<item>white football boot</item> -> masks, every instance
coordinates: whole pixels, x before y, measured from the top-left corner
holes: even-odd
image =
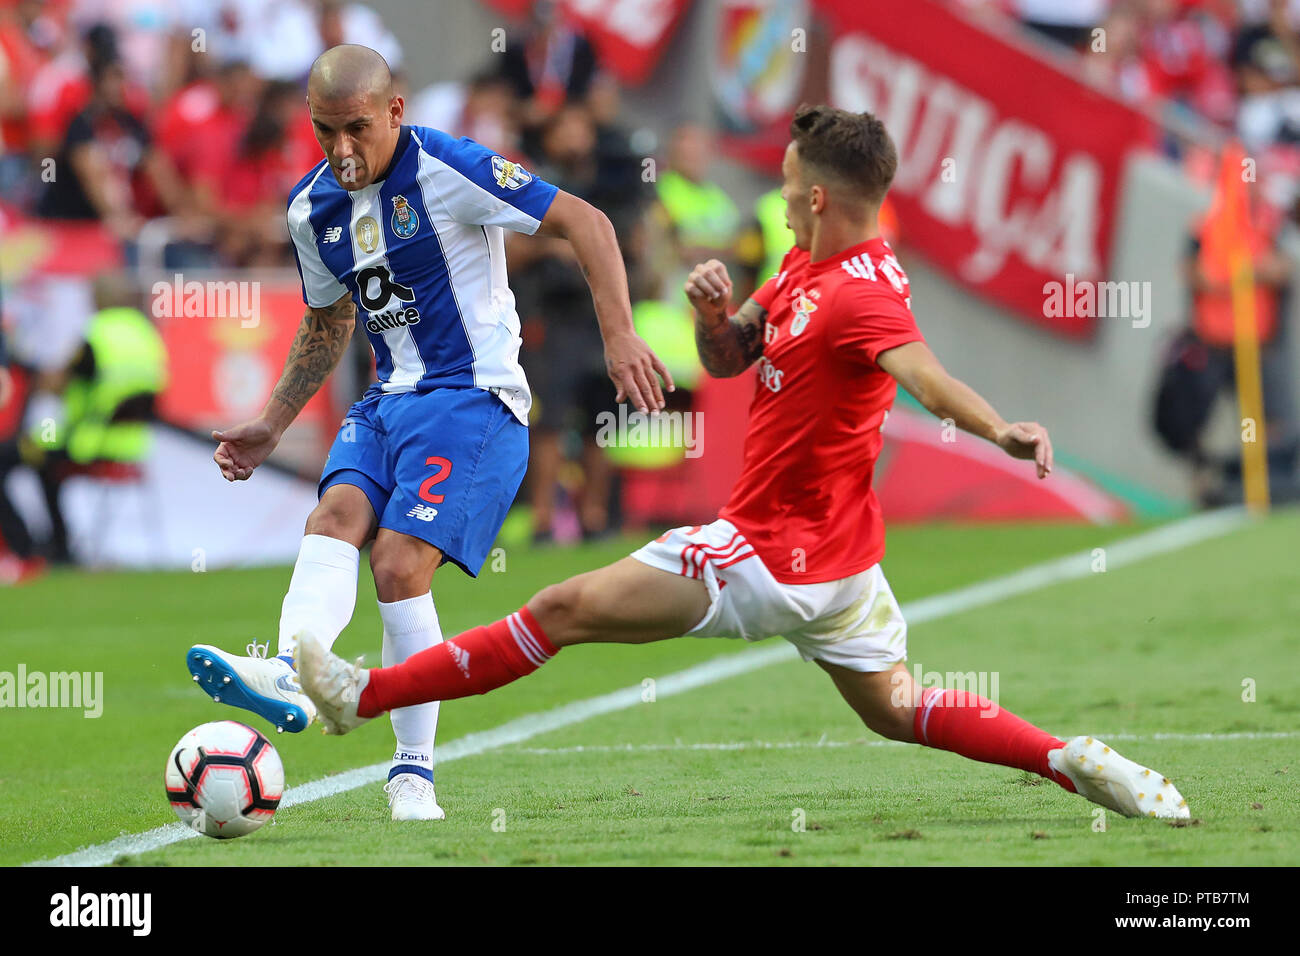
[[[393,777],[384,787],[391,811],[391,817],[394,821],[429,820],[441,820],[445,818],[445,813],[436,800],[434,785],[422,776],[414,773],[402,773]]]
[[[1078,736],[1069,741],[1064,748],[1052,750],[1048,755],[1050,766],[1071,780],[1079,794],[1096,803],[1128,817],[1150,817],[1180,819],[1190,819],[1190,811],[1185,800],[1166,776],[1123,757],[1101,741],[1089,736]]]
[[[247,647],[248,656],[238,656],[209,645],[194,645],[186,654],[187,666],[198,686],[216,701],[252,711],[275,725],[279,731],[302,732],[316,716],[316,709],[311,700],[303,693],[293,666],[281,657],[266,658],[269,645],[252,642]]]
[[[296,659],[302,691],[314,705],[314,709],[327,734],[343,735],[372,719],[358,716],[357,705],[361,694],[369,680],[368,670],[361,666],[361,657],[354,663],[349,663],[323,647],[313,635],[303,634],[298,637]]]

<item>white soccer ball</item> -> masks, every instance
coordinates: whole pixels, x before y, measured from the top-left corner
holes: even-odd
[[[249,834],[270,820],[278,807],[284,788],[283,766],[278,752],[263,734],[239,721],[223,720],[203,724],[184,735],[169,755],[165,771],[165,782],[168,799],[181,821],[199,833],[219,839],[231,839]]]

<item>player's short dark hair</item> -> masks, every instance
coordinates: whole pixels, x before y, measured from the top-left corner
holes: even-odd
[[[832,178],[839,184],[859,192],[874,204],[882,201],[892,182],[897,168],[897,153],[893,142],[881,121],[868,112],[856,113],[823,105],[805,105],[798,108],[790,125],[790,133],[796,144],[801,164],[813,167],[815,173]]]

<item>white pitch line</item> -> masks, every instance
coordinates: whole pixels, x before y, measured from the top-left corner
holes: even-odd
[[[752,750],[777,750],[873,747],[909,747],[914,745],[904,742],[884,739],[846,741],[737,741],[654,744],[579,745],[555,748],[519,747],[501,751],[506,756],[515,754],[545,756],[563,755],[701,751],[708,752],[726,752]],[[1226,742],[1255,739],[1263,740],[1300,738],[1300,731],[1270,732],[1180,733],[1176,732],[1144,734],[1118,733],[1098,733],[1093,736],[1106,741],[1195,741]]]
[[[912,602],[901,608],[910,624],[924,623],[1059,583],[1091,576],[1094,556],[1090,549],[969,586]],[[638,685],[515,719],[490,730],[469,735],[436,747],[437,765],[494,750],[599,716],[635,707],[642,702],[642,687]],[[1249,521],[1245,509],[1233,508],[1193,516],[1105,546],[1108,570],[1180,549],[1233,531]],[[798,657],[793,645],[781,643],[715,658],[655,681],[656,698],[671,696]],[[178,822],[26,865],[87,867],[107,865],[119,856],[149,852],[199,835]],[[287,790],[280,804],[281,809],[319,800],[385,779],[391,764],[387,761],[335,774]]]

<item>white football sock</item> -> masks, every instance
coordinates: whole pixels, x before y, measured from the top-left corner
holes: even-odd
[[[355,607],[359,560],[359,549],[344,541],[323,535],[310,534],[304,536],[289,587],[283,602],[279,628],[278,656],[292,655],[296,649],[296,635],[303,630],[309,630],[328,650],[351,619]]]
[[[391,603],[377,602],[384,626],[382,666],[387,667],[404,661],[412,655],[442,642],[443,638],[431,592],[419,596]],[[402,766],[422,768],[432,781],[434,743],[440,704],[436,702],[393,709],[390,716],[397,742],[392,767]]]

